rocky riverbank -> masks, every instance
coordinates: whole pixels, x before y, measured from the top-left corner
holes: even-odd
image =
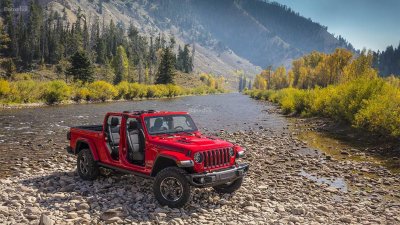
[[[243,160],[251,164],[251,168],[241,189],[233,195],[220,195],[210,189],[194,189],[190,203],[182,209],[170,209],[159,205],[154,199],[151,189],[152,181],[129,175],[115,174],[104,175],[99,179],[93,182],[82,181],[75,172],[75,158],[61,153],[45,160],[38,165],[29,161],[23,161],[17,166],[20,170],[9,177],[0,180],[0,220],[5,224],[38,224],[40,220],[45,224],[86,224],[122,223],[131,224],[141,223],[162,224],[334,224],[400,224],[400,176],[386,169],[367,162],[337,161],[323,154],[304,154],[302,150],[309,149],[305,143],[292,136],[287,128],[283,133],[268,129],[261,129],[255,132],[220,133],[221,137],[240,144],[247,148],[247,156]]]

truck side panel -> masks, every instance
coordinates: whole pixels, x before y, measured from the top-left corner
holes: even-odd
[[[95,144],[99,142],[99,141],[101,134],[101,132],[97,131],[86,130],[77,128],[71,128],[70,133],[71,138],[70,142],[70,146],[72,147],[74,154],[78,154],[82,147],[89,147],[95,160],[99,160],[98,147],[100,147]],[[82,145],[86,145],[87,146],[82,146]]]

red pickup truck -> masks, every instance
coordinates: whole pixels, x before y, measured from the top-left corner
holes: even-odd
[[[246,164],[237,164],[236,159],[244,156],[244,149],[231,143],[215,138],[205,136],[200,133],[189,114],[185,112],[160,112],[152,110],[142,111],[107,113],[103,125],[71,127],[67,135],[70,144],[67,148],[68,152],[77,156],[77,169],[81,178],[87,180],[94,180],[99,174],[99,167],[103,167],[122,171],[145,177],[154,179],[153,190],[155,197],[161,205],[167,205],[171,207],[183,207],[189,199],[191,186],[198,187],[213,187],[217,192],[226,193],[232,193],[241,187],[243,177],[250,167]]]

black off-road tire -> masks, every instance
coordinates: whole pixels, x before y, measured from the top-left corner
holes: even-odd
[[[95,180],[98,176],[100,173],[99,167],[98,166],[92,155],[91,151],[88,149],[83,149],[78,153],[77,162],[77,170],[80,177],[84,180]]]
[[[189,201],[191,192],[191,188],[185,176],[187,174],[186,171],[177,167],[167,167],[159,172],[156,176],[154,181],[153,188],[153,192],[156,199],[162,206],[166,205],[172,208],[178,208],[182,207]],[[179,189],[181,188],[180,195],[176,197],[179,199],[173,200],[169,199],[164,196],[162,192],[166,193],[164,188],[168,181],[172,181],[181,185]]]
[[[241,177],[230,183],[228,183],[216,186],[213,187],[214,190],[219,193],[229,193],[229,194],[234,192],[238,190],[241,186],[243,181],[243,177]]]

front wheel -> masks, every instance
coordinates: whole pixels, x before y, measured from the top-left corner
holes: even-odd
[[[219,193],[232,193],[238,190],[241,186],[243,181],[243,177],[240,177],[234,181],[220,185],[216,186],[213,187],[214,190]]]
[[[92,180],[96,179],[100,172],[98,167],[96,163],[93,158],[91,151],[88,149],[83,149],[78,153],[77,162],[77,167],[78,173],[81,178],[85,180]]]
[[[176,208],[183,207],[188,201],[190,197],[190,186],[185,176],[187,172],[182,169],[175,167],[168,167],[159,172],[156,177],[154,181],[153,187],[153,191],[156,199],[162,206],[166,205],[172,208]]]

